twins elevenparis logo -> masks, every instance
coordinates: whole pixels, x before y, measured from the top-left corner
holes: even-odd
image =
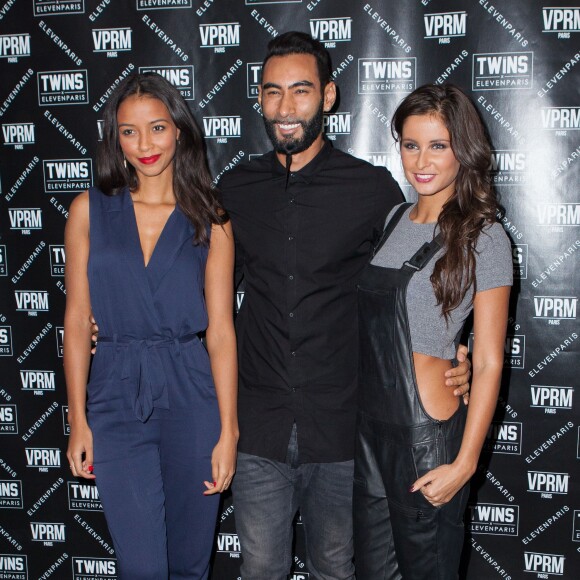
[[[88,73],[86,69],[80,70],[43,71],[37,73],[38,97],[38,105],[59,105],[78,104],[76,105],[88,104],[89,100],[88,89]]]
[[[4,326],[0,326],[0,356],[13,356],[12,328],[9,324]]]
[[[146,73],[153,72],[162,76],[181,92],[182,97],[186,100],[194,100],[194,69],[193,65],[185,65],[183,66],[161,66],[139,67],[139,73]]]
[[[73,580],[117,580],[116,560],[112,558],[98,558],[86,556],[72,557]]]
[[[27,555],[15,554],[0,554],[0,578],[4,578],[14,580],[28,580],[28,574]]]
[[[492,421],[488,430],[482,451],[503,454],[521,454],[522,436],[522,422]]]
[[[517,536],[519,527],[519,506],[511,504],[478,503],[469,505],[467,511],[467,528],[474,534]]]
[[[509,150],[492,150],[491,155],[491,174],[492,182],[496,185],[509,186],[524,185],[528,182],[527,152],[518,150]]]
[[[508,90],[531,89],[533,85],[533,52],[507,52],[503,53],[485,53],[473,54],[472,87],[473,91],[494,90]]]
[[[7,248],[5,244],[0,244],[0,276],[8,276],[8,267]]]
[[[80,159],[51,159],[43,161],[44,184],[46,193],[79,193],[91,187],[93,183],[92,158],[82,158]]]
[[[15,404],[7,403],[5,404],[0,404],[0,435],[11,434],[18,434],[18,429],[17,408]]]
[[[0,508],[7,509],[23,509],[22,480],[0,480]],[[2,578],[1,574],[0,578]]]
[[[81,14],[85,12],[85,0],[33,0],[34,12],[34,16],[64,15],[75,14]]]
[[[403,92],[411,92],[415,89],[416,75],[416,57],[408,58],[362,58],[358,60],[358,90],[359,94],[385,94]]]

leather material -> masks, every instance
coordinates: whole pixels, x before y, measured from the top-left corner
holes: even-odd
[[[439,247],[437,240],[422,248],[400,269],[384,268],[368,264],[358,284],[359,332],[359,406],[355,455],[354,508],[354,531],[357,580],[446,580],[456,578],[464,536],[462,519],[468,496],[467,485],[447,504],[439,508],[433,507],[420,492],[410,493],[409,488],[415,480],[439,465],[452,462],[460,449],[467,411],[462,403],[450,419],[442,422],[431,418],[422,406],[416,382],[406,306],[406,289],[413,274],[427,264]],[[385,242],[406,208],[402,206],[389,223],[376,251]]]

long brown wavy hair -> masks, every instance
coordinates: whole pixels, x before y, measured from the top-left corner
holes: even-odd
[[[180,133],[173,162],[173,188],[177,204],[195,228],[194,243],[208,244],[209,240],[208,228],[212,224],[222,224],[228,221],[228,216],[219,203],[216,191],[213,187],[211,176],[208,168],[202,133],[187,105],[178,90],[160,75],[153,73],[135,74],[120,83],[110,98],[103,112],[104,127],[102,140],[97,148],[97,183],[102,192],[108,195],[118,195],[126,186],[132,191],[137,190],[139,183],[135,169],[129,164],[123,164],[124,157],[119,142],[119,132],[117,122],[117,112],[120,105],[125,99],[133,95],[155,98],[163,102]]]
[[[491,161],[490,145],[482,122],[472,102],[461,89],[451,84],[425,85],[417,89],[405,98],[394,113],[391,124],[391,132],[396,142],[400,142],[405,121],[410,115],[436,115],[449,131],[452,150],[460,166],[455,182],[455,191],[444,205],[436,223],[443,237],[444,253],[436,262],[430,279],[433,286],[437,304],[441,306],[444,317],[447,321],[451,311],[458,307],[471,287],[475,290],[476,242],[484,226],[495,221],[498,204],[490,184],[489,173]]]

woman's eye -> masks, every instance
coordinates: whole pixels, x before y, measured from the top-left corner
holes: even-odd
[[[157,132],[162,131],[166,128],[165,127],[164,125],[157,125],[153,127],[153,130]]]
[[[120,133],[123,135],[130,135],[134,132],[130,129],[125,129]]]

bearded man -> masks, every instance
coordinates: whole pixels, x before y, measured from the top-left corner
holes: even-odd
[[[220,183],[224,205],[231,217],[236,243],[236,278],[245,280],[245,296],[237,320],[239,363],[239,417],[240,433],[237,471],[233,484],[235,518],[242,551],[242,577],[246,580],[285,580],[292,567],[292,524],[298,510],[305,529],[307,569],[316,580],[346,580],[354,578],[352,531],[352,494],[358,351],[356,279],[370,257],[374,242],[379,236],[390,208],[404,200],[399,187],[386,168],[376,167],[332,147],[323,137],[323,116],[335,104],[336,94],[329,54],[320,43],[302,32],[287,32],[270,41],[263,65],[259,99],[266,129],[274,150],[226,174]],[[469,366],[465,362],[449,372],[448,386],[466,384]]]

